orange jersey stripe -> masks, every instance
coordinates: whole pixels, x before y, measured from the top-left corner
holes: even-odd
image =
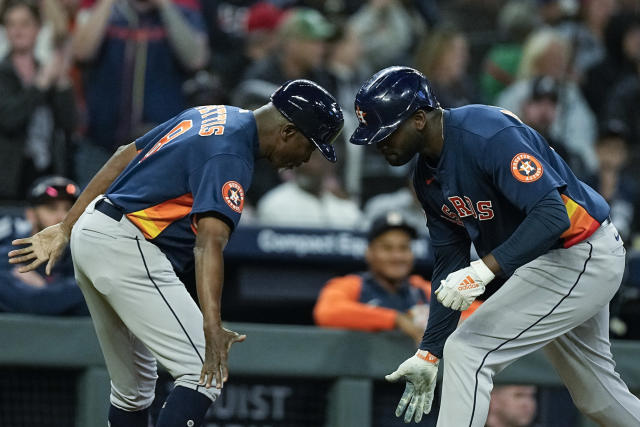
[[[156,237],[171,224],[176,221],[183,218],[191,212],[193,201],[192,193],[188,193],[173,199],[168,200],[159,204],[139,211],[126,214],[130,221],[134,223],[142,232],[146,239],[152,239]]]
[[[584,240],[594,233],[599,228],[600,223],[593,218],[585,209],[570,198],[563,194],[560,194],[563,200],[570,220],[570,227],[561,236],[564,241],[563,248],[568,248]]]

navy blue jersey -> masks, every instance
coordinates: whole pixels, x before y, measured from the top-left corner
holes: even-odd
[[[153,129],[135,142],[138,154],[106,191],[107,197],[126,214],[129,220],[139,228],[147,239],[155,243],[167,256],[176,270],[183,271],[193,260],[193,249],[196,231],[194,214],[213,211],[233,228],[237,225],[244,205],[244,195],[251,182],[255,158],[258,153],[257,129],[253,112],[229,106],[213,105],[189,109]]]
[[[585,239],[594,232],[609,214],[609,206],[598,193],[576,178],[567,165],[538,133],[524,124],[511,112],[495,107],[480,105],[471,105],[444,111],[444,139],[443,148],[437,165],[429,165],[424,157],[419,158],[414,177],[414,187],[427,215],[427,222],[433,246],[440,246],[473,241],[479,256],[485,256],[510,237],[536,203],[554,189],[559,190],[572,225],[562,236],[558,246],[569,247]]]

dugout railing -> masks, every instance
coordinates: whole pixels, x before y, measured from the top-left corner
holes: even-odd
[[[230,358],[231,376],[271,378],[290,378],[329,381],[324,425],[334,427],[373,427],[373,398],[374,384],[390,372],[412,352],[414,347],[406,337],[395,333],[383,333],[373,334],[299,326],[234,323],[227,326],[248,336],[246,342],[234,345]],[[76,376],[75,399],[75,427],[104,426],[108,407],[109,379],[91,322],[88,318],[61,318],[3,314],[0,317],[0,370],[35,368],[71,369],[80,373]],[[513,364],[497,376],[496,383],[529,383],[541,386],[560,386],[559,378],[541,354],[535,353]],[[612,344],[618,370],[632,390],[640,391],[640,370],[638,360],[640,353],[640,342],[617,341]],[[590,426],[588,421],[582,420],[579,425]]]

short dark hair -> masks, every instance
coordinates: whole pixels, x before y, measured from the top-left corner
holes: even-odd
[[[37,22],[40,25],[42,22],[39,6],[32,0],[7,0],[6,4],[5,4],[0,13],[0,22],[4,22],[8,11],[14,8],[19,7],[26,7]]]

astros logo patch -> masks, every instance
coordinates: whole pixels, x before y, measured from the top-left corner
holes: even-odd
[[[511,166],[511,174],[519,181],[527,183],[536,181],[543,175],[543,166],[536,158],[526,153],[519,153],[512,159]]]
[[[238,182],[234,181],[228,181],[223,185],[222,190],[222,195],[224,200],[231,209],[238,213],[241,213],[243,208],[244,202],[244,191],[242,187]]]

